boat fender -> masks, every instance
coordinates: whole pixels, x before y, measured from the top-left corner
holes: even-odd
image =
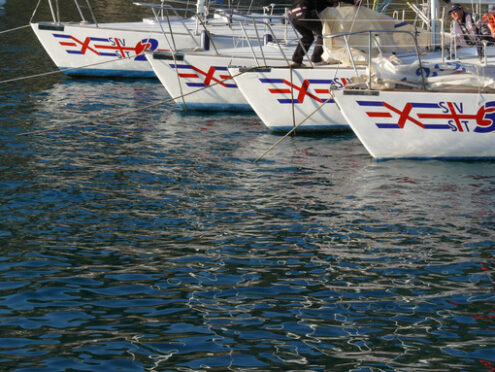
[[[263,43],[265,46],[269,43],[273,41],[273,36],[270,34],[265,34],[263,39]]]
[[[59,24],[47,23],[39,23],[38,25],[38,29],[41,30],[55,31],[59,31],[63,32],[64,30],[64,25]]]
[[[206,51],[210,49],[210,39],[208,34],[206,30],[202,30],[201,33],[200,38],[201,44],[201,48]]]

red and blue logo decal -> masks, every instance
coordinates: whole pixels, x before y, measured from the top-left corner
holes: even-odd
[[[408,125],[415,125],[423,129],[451,130],[461,132],[469,132],[486,133],[495,131],[495,101],[488,102],[481,106],[476,113],[465,113],[463,102],[446,102],[430,103],[408,102],[401,108],[395,107],[387,102],[379,101],[357,101],[359,106],[386,110],[375,110],[366,112],[367,116],[374,119],[391,119],[397,117],[397,119],[390,122],[380,121],[374,122],[377,127],[383,129],[401,129]]]
[[[208,70],[204,71],[192,65],[182,65],[170,64],[170,68],[178,70],[178,76],[183,79],[196,79],[200,81],[192,81],[186,82],[186,85],[190,87],[207,87],[214,84],[220,85],[226,88],[237,88],[237,84],[227,81],[232,80],[232,76],[228,72],[227,66],[210,66]]]
[[[142,53],[146,50],[156,51],[159,42],[155,39],[150,38],[141,40],[135,46],[127,46],[125,39],[111,38],[86,37],[83,41],[71,35],[61,34],[52,34],[55,38],[62,40],[58,42],[61,46],[65,47],[68,54],[85,55],[88,53],[93,53],[98,56],[103,56],[119,58],[130,58],[135,57],[135,60],[140,61],[146,61],[145,57]]]
[[[329,99],[330,91],[330,87],[337,89],[342,89],[347,84],[347,80],[344,78],[328,79],[308,79],[303,81],[301,86],[298,86],[285,79],[275,79],[263,78],[259,81],[264,84],[269,84],[273,86],[279,85],[279,87],[269,88],[269,92],[276,95],[289,95],[294,97],[292,98],[280,98],[276,100],[282,104],[303,104],[306,98],[313,100],[319,103],[333,103],[334,99]]]

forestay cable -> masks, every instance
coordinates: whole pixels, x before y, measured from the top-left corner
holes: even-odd
[[[21,26],[6,30],[4,30],[0,31],[0,34],[2,34],[18,30],[30,27],[30,24],[22,26]]]
[[[11,29],[5,30],[0,31],[0,34],[2,34],[27,28],[31,26],[32,25],[28,24],[26,25],[25,25],[17,27]],[[30,23],[31,23],[38,8],[42,0],[39,0],[32,15],[30,19]]]

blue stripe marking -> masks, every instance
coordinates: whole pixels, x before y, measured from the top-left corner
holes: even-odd
[[[376,126],[381,129],[401,129],[397,123],[376,123]],[[448,125],[444,124],[425,124],[425,129],[439,129],[443,130],[447,129],[451,129],[452,128]]]
[[[408,25],[408,23],[404,21],[404,22],[399,23],[395,25],[394,24],[394,28],[398,28]]]
[[[90,40],[95,41],[108,42],[109,40],[108,38],[104,38],[90,37]]]
[[[356,101],[360,106],[373,107],[383,106],[383,103],[380,101]]]
[[[63,38],[69,38],[70,40],[71,36],[70,35],[58,34],[53,34],[54,37]]]
[[[117,70],[95,69],[88,69],[84,68],[78,69],[74,69],[71,67],[58,67],[64,74],[72,76],[86,76],[109,77],[117,77],[140,78],[157,78],[153,71],[141,70]],[[64,71],[68,69],[70,71]]]
[[[411,103],[411,106],[414,108],[440,108],[440,106],[438,104],[434,103]]]
[[[330,124],[328,125],[303,125],[297,128],[296,132],[319,132],[340,131],[349,131],[352,129],[346,124]],[[293,129],[293,125],[285,125],[283,126],[272,126],[267,128],[272,132],[287,132]]]
[[[187,82],[186,85],[190,87],[206,87],[205,83],[199,83]],[[238,87],[234,84],[226,84],[225,88],[236,88]]]
[[[224,104],[202,103],[186,103],[185,107],[189,110],[208,111],[247,111],[252,112],[252,107],[248,104]],[[178,106],[184,110],[184,106],[183,102],[177,102]]]
[[[428,129],[452,129],[449,125],[445,124],[424,124],[425,128]]]
[[[259,78],[260,82],[265,83],[282,83],[284,82],[283,79],[271,79]]]
[[[376,123],[376,125],[378,128],[385,129],[400,129],[399,125],[397,123],[393,124],[383,123]]]

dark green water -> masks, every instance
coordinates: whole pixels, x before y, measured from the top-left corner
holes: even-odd
[[[271,135],[254,115],[184,115],[171,103],[130,114],[126,112],[168,99],[160,83],[149,80],[74,79],[56,75],[0,85],[0,370],[11,371],[321,370],[336,371],[492,371],[495,366],[495,296],[493,282],[495,243],[495,168],[493,162],[394,161],[375,163],[352,133],[323,136],[299,136],[285,140],[259,164],[252,161],[281,137]],[[2,80],[55,69],[29,29],[0,35]],[[0,31],[27,23],[35,4],[30,1],[10,0],[0,15]],[[133,8],[130,2],[98,2],[97,9],[107,18],[118,18]]]

